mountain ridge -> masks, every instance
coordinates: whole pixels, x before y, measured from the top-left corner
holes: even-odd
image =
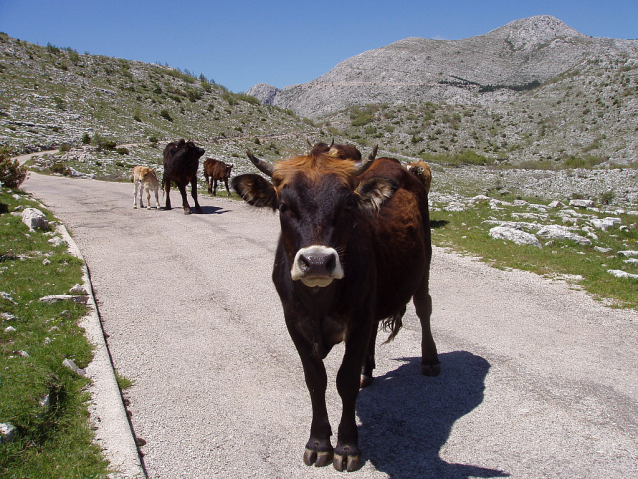
[[[436,40],[414,37],[407,38],[377,49],[367,51],[344,60],[327,73],[307,83],[289,86],[279,91],[260,86],[261,91],[251,89],[246,92],[265,102],[314,119],[329,115],[349,106],[377,103],[399,104],[414,101],[421,103],[425,101],[474,104],[499,100],[488,95],[478,95],[478,91],[460,90],[458,86],[486,87],[493,85],[520,87],[536,82],[545,82],[588,61],[609,55],[618,56],[625,55],[638,60],[638,40],[625,40],[589,37],[575,30],[553,16],[543,15],[514,21],[484,34],[457,40]],[[262,94],[266,91],[269,95],[268,99]]]

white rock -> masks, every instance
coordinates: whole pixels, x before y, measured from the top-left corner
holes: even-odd
[[[22,221],[28,226],[31,231],[38,229],[46,230],[49,226],[48,221],[45,216],[43,212],[36,208],[26,208],[22,213]]]
[[[9,442],[13,440],[15,436],[15,428],[12,424],[8,423],[0,423],[0,443],[5,442]]]
[[[10,326],[9,326],[3,330],[7,333],[15,332],[17,330],[14,327]]]
[[[624,256],[629,257],[633,257],[638,256],[638,251],[632,250],[625,250],[623,251],[618,251],[618,254]]]
[[[567,240],[571,240],[576,242],[582,245],[591,245],[592,241],[584,237],[571,232],[568,228],[558,225],[546,225],[539,230],[537,234],[542,237],[549,239]]]
[[[518,229],[502,226],[497,226],[490,229],[489,235],[493,238],[511,241],[516,244],[525,245],[529,245],[542,248],[542,245],[536,236]]]
[[[564,203],[561,202],[557,200],[553,201],[547,206],[550,208],[561,208],[565,206]]]
[[[593,200],[581,199],[572,199],[574,200],[570,200],[569,205],[572,206],[583,207],[590,208],[595,206],[595,204]]]
[[[598,246],[594,246],[594,250],[595,250],[602,253],[608,253],[612,251],[612,249],[611,248],[607,248]]]
[[[86,375],[86,371],[78,367],[74,362],[74,361],[67,358],[63,361],[63,365],[68,368],[75,372],[75,373],[79,375],[84,376]]]
[[[608,270],[608,274],[609,273],[616,277],[621,278],[627,278],[638,279],[638,274],[633,274],[620,270],[611,270],[612,269]]]

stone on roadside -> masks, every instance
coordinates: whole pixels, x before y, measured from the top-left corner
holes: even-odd
[[[15,436],[15,427],[10,423],[0,423],[0,443],[5,442],[9,442],[13,440]]]
[[[78,367],[74,362],[74,361],[67,358],[63,362],[63,366],[64,366],[70,369],[77,374],[82,376],[86,376],[86,371]]]
[[[524,245],[530,245],[535,247],[542,248],[542,245],[536,236],[518,229],[504,226],[497,226],[490,229],[489,235],[495,239],[501,239],[514,242],[515,244]]]
[[[34,231],[38,229],[44,230],[48,229],[49,225],[48,220],[43,212],[36,208],[26,208],[22,213],[22,221],[29,227],[30,231]]]

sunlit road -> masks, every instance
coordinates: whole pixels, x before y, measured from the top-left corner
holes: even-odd
[[[199,196],[205,214],[183,215],[177,190],[172,191],[173,211],[133,210],[133,185],[33,175],[22,185],[51,209],[69,229],[88,263],[112,358],[120,373],[135,382],[128,395],[135,434],[147,442],[141,449],[149,478],[274,478],[345,477],[331,468],[307,468],[301,460],[310,425],[310,403],[298,357],[288,336],[270,275],[278,231],[277,216],[228,199]],[[433,333],[441,354],[442,374],[430,379],[419,374],[420,330],[412,308],[407,309],[405,326],[394,342],[378,346],[376,381],[360,395],[357,410],[365,465],[353,478],[466,478],[471,477],[554,478],[638,478],[638,313],[608,309],[568,286],[525,273],[497,271],[483,264],[435,248],[431,285],[434,304]],[[328,406],[334,431],[340,415],[340,402],[333,383],[343,348],[336,348],[328,358],[329,381]]]

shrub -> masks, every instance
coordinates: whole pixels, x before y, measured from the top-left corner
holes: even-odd
[[[121,155],[127,155],[129,154],[129,150],[125,147],[120,147],[116,149],[116,152]]]
[[[173,121],[173,118],[171,117],[169,112],[165,109],[164,109],[160,111],[160,116],[171,122]]]
[[[70,151],[72,147],[72,145],[68,143],[64,143],[60,145],[59,150],[60,153],[65,153]]]
[[[83,137],[82,138],[82,143],[86,145],[91,144],[91,137],[88,133],[84,133]]]
[[[7,151],[0,151],[0,182],[3,186],[14,189],[19,187],[26,178],[28,173],[26,167],[20,165],[19,161],[16,159],[12,161],[8,156]]]

